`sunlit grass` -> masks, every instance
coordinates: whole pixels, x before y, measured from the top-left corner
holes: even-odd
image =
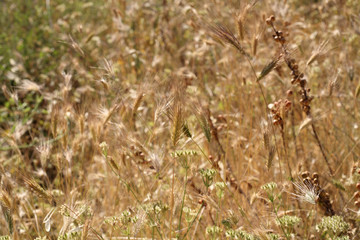
[[[240,1],[105,1],[61,1],[57,0],[37,1],[6,0],[1,2],[0,71],[2,90],[0,97],[0,207],[0,239],[191,239],[357,239],[359,231],[360,183],[359,77],[360,71],[360,23],[358,15],[360,5],[353,1]]]

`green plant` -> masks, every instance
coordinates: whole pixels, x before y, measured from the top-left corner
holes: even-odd
[[[335,238],[340,239],[347,239],[345,238],[349,236],[343,236],[346,235],[349,228],[349,224],[345,221],[344,221],[343,217],[335,215],[335,216],[328,217],[324,217],[322,218],[320,223],[316,226],[317,231],[320,232],[322,236],[328,238],[326,239],[331,239]]]

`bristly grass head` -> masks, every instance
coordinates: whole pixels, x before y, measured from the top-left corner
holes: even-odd
[[[283,55],[281,54],[279,54],[266,65],[265,66],[262,70],[259,77],[258,77],[257,81],[259,81],[270,73],[275,67],[279,65],[279,64],[283,58]]]
[[[183,117],[182,109],[180,105],[176,105],[175,108],[173,118],[173,123],[171,135],[172,142],[173,146],[176,146],[180,139],[182,135]]]
[[[250,58],[250,56],[248,53],[247,54],[239,41],[229,28],[219,24],[214,24],[216,25],[211,25],[209,28],[211,32],[215,35],[215,40],[220,40],[218,41],[224,42],[231,45],[237,49],[241,54],[246,56],[246,57]]]
[[[20,85],[18,86],[18,90],[21,92],[25,93],[33,91],[34,92],[41,92],[41,90],[43,87],[43,86],[36,83],[27,79],[23,79],[25,80],[22,80]]]
[[[320,57],[325,55],[330,49],[328,47],[329,40],[326,40],[322,42],[315,51],[314,50],[311,56],[308,60],[306,64],[306,66],[308,66],[310,65],[316,60]]]
[[[300,182],[293,182],[293,183],[297,190],[297,193],[291,193],[295,199],[297,199],[303,202],[307,202],[312,204],[316,204],[318,200],[320,192],[316,190],[315,186],[308,182],[304,182],[300,180],[298,181]]]

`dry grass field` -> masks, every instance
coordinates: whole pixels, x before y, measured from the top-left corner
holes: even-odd
[[[0,233],[0,240],[171,239],[267,239],[271,240],[316,239],[343,240],[360,238],[360,0],[212,0],[208,1],[178,0],[66,0],[2,0],[0,4],[0,86]]]

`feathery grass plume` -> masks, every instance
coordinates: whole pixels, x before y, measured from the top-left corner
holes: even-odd
[[[182,129],[183,123],[182,109],[180,105],[176,105],[175,108],[173,118],[172,120],[173,124],[172,129],[172,133],[171,137],[173,146],[176,146],[181,137],[182,133],[183,133]]]
[[[104,61],[103,68],[106,72],[107,76],[111,76],[110,77],[114,76],[115,73],[114,72],[113,65],[111,61],[109,61],[105,58],[103,59]]]
[[[33,179],[31,179],[24,177],[24,181],[25,183],[38,197],[47,199],[51,204],[56,205],[56,204],[55,200],[51,194],[44,189]]]
[[[64,80],[64,85],[63,90],[64,94],[66,94],[71,90],[72,86],[71,84],[72,74],[68,73],[64,71],[60,74],[63,76]]]
[[[11,98],[11,94],[9,90],[8,90],[6,85],[4,83],[2,86],[2,91],[6,99],[9,100]]]
[[[21,121],[17,121],[15,124],[15,128],[13,129],[12,136],[13,140],[17,141],[21,141],[21,137],[28,131],[30,126],[28,124],[24,123]]]
[[[332,96],[335,90],[336,91],[340,89],[339,77],[340,71],[338,71],[335,77],[330,81],[328,85],[329,91],[329,96]]]
[[[7,100],[13,99],[16,105],[18,104],[18,101],[19,99],[17,91],[9,90],[5,84],[3,85],[2,86],[2,90],[4,95]]]
[[[85,54],[81,47],[80,46],[74,39],[70,34],[68,36],[70,40],[71,43],[70,44],[68,43],[71,47],[83,57],[85,56]]]
[[[50,155],[51,151],[50,143],[48,141],[42,140],[39,145],[39,146],[36,147],[36,149],[40,155],[40,160],[41,166],[45,167],[46,165],[46,163]]]
[[[173,103],[174,99],[174,97],[170,97],[172,98],[165,98],[167,99],[161,98],[161,100],[159,101],[157,101],[156,107],[154,115],[154,123],[157,122],[158,119],[162,114],[167,113]]]
[[[220,42],[224,42],[229,44],[236,48],[241,54],[249,58],[251,58],[249,54],[245,52],[245,51],[238,39],[235,36],[232,32],[231,30],[224,26],[219,24],[214,24],[216,25],[212,25],[209,27],[211,32],[215,35],[215,39],[219,40]]]
[[[333,210],[332,203],[330,197],[330,196],[325,190],[320,187],[319,180],[319,174],[315,172],[313,173],[311,177],[310,178],[310,174],[308,171],[304,171],[301,175],[303,179],[303,183],[305,184],[305,188],[304,186],[300,184],[300,187],[303,187],[303,189],[299,190],[299,194],[297,194],[305,200],[313,204],[317,203],[325,212],[325,215],[330,216],[331,216],[335,215],[335,211]]]
[[[105,126],[107,122],[108,122],[115,111],[119,108],[121,104],[120,103],[116,103],[111,109],[107,109],[106,107],[102,106],[98,108],[96,115],[101,119],[102,119],[102,125]]]
[[[115,111],[118,110],[121,104],[119,103],[115,104],[109,111],[108,114],[105,119],[103,123],[103,125],[107,125],[106,124],[109,120]]]
[[[20,85],[17,87],[20,92],[25,93],[32,91],[36,92],[40,92],[43,87],[44,86],[39,85],[36,83],[27,79],[23,79],[25,80],[22,80]]]
[[[303,202],[307,202],[312,204],[316,204],[318,202],[320,193],[314,185],[307,181],[301,181],[300,178],[298,182],[293,182],[293,184],[297,190],[297,193],[291,193],[291,195],[293,195],[295,199],[297,199]]]
[[[306,64],[306,66],[308,66],[310,65],[316,60],[320,57],[326,54],[326,53],[329,49],[327,47],[329,40],[326,40],[322,42],[318,48],[314,51],[313,52],[311,56],[308,60]]]

